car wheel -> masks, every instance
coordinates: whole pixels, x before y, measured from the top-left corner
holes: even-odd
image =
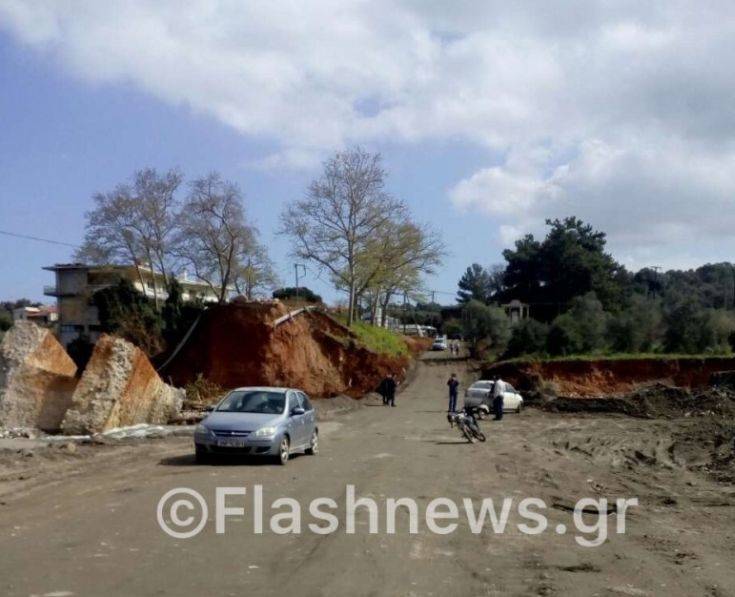
[[[203,448],[196,446],[195,449],[195,462],[198,464],[206,464],[211,461],[211,457],[209,453]]]
[[[518,414],[520,414],[522,411],[523,407],[522,403],[519,403],[518,407],[517,407],[515,412]]]
[[[286,465],[289,459],[290,453],[290,443],[288,437],[283,437],[279,445],[279,449],[277,457],[276,456],[277,460],[280,465]]]
[[[319,451],[318,438],[318,433],[315,429],[312,434],[309,446],[304,452],[308,455],[317,455]]]

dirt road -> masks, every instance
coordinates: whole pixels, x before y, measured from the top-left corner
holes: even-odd
[[[445,422],[445,383],[450,370],[458,370],[466,383],[470,375],[461,363],[421,363],[413,384],[398,397],[396,409],[370,405],[323,424],[320,456],[295,458],[285,467],[240,462],[195,466],[189,441],[179,438],[115,447],[83,447],[69,455],[61,449],[5,462],[0,493],[0,594],[7,595],[354,595],[735,595],[735,489],[716,483],[690,466],[703,454],[680,441],[697,421],[642,420],[616,416],[557,415],[528,409],[520,415],[507,415],[502,423],[483,422],[489,440],[484,444],[467,445]],[[399,510],[396,535],[385,534],[385,514],[380,517],[381,533],[369,534],[366,516],[358,515],[355,535],[345,533],[345,485],[354,484],[357,495],[373,497],[384,513],[386,498],[413,497],[422,511],[436,497],[452,498],[461,508],[462,498],[493,499],[535,497],[546,501],[549,530],[535,537],[521,533],[515,505],[504,534],[472,533],[461,511],[457,531],[443,536],[429,531],[421,516],[417,534],[409,534],[407,510]],[[573,531],[570,507],[582,497],[638,498],[641,505],[628,511],[626,535],[615,534],[616,513],[606,516],[609,538],[601,547],[585,548],[576,544],[575,535],[594,536]],[[192,539],[174,539],[162,531],[156,521],[156,507],[163,493],[178,487],[192,488],[205,496],[210,512],[204,531]],[[302,534],[277,535],[268,530],[269,504],[277,497],[294,497],[305,510]],[[339,530],[326,536],[307,530],[309,501],[323,495],[339,503]],[[215,533],[214,496],[216,486],[247,487],[247,497],[228,497],[227,506],[246,505],[245,515],[228,517],[224,534]],[[253,534],[251,491],[255,484],[262,484],[266,509],[265,534]],[[556,534],[559,523],[571,529],[565,534]],[[598,518],[584,515],[590,525]]]

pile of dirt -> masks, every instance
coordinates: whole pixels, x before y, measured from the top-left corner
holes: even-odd
[[[83,434],[98,433],[114,428],[146,423],[165,423],[174,418],[181,408],[185,391],[166,385],[161,379],[144,353],[130,342],[118,337],[103,335],[96,344],[90,360],[73,394],[70,406],[63,419],[62,430],[69,434]]]
[[[11,427],[33,427],[48,431],[59,430],[64,414],[69,406],[76,383],[77,367],[51,332],[31,322],[19,321],[8,331],[0,345],[0,426]]]
[[[557,412],[592,412],[617,413],[632,416],[651,418],[670,418],[694,416],[713,416],[719,419],[735,419],[735,390],[724,387],[713,387],[693,390],[689,388],[673,387],[661,384],[654,384],[650,386],[639,388],[627,394],[581,399],[577,397],[558,397],[543,404],[543,408]]]
[[[541,435],[548,435],[552,446],[560,453],[572,453],[585,456],[602,468],[609,467],[628,470],[650,482],[652,476],[664,470],[669,472],[684,469],[703,474],[719,482],[731,483],[735,477],[735,420],[713,416],[701,417],[692,416],[673,420],[659,419],[648,421],[643,425],[630,421],[621,426],[601,423],[604,419],[597,417],[587,419],[588,425],[579,425],[579,420],[565,427],[563,432],[556,426],[541,431]],[[671,505],[674,496],[668,496],[667,505]]]
[[[356,398],[375,388],[388,371],[402,378],[411,360],[408,356],[395,357],[372,352],[361,345],[350,330],[324,313],[314,310],[300,313],[276,325],[279,320],[289,314],[288,308],[279,302],[251,303],[237,301],[230,304],[213,307],[205,312],[186,343],[160,371],[164,377],[180,387],[196,380],[199,375],[224,388],[261,385],[299,387],[314,397],[328,397],[343,394]],[[423,344],[415,343],[415,350],[422,350]]]
[[[735,369],[735,357],[714,357],[710,358],[686,358],[662,359],[652,358],[630,359],[601,359],[553,361],[523,361],[501,362],[483,369],[483,376],[490,378],[496,374],[523,391],[536,390],[542,383],[552,386],[559,395],[583,397],[599,397],[631,392],[642,386],[656,382],[671,386],[700,389],[709,385],[712,374],[722,371]]]

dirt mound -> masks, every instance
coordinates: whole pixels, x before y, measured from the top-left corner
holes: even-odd
[[[609,466],[615,469],[626,469],[649,480],[660,470],[674,471],[684,469],[704,474],[718,481],[731,483],[735,475],[735,420],[713,416],[693,417],[680,418],[673,422],[661,420],[647,421],[642,426],[628,421],[623,427],[612,425],[600,425],[600,418],[588,419],[589,425],[572,424],[561,434],[558,426],[541,432],[548,435],[552,446],[561,453],[572,453],[585,456],[601,467]],[[576,403],[587,403],[576,399]]]
[[[545,409],[557,412],[593,412],[616,413],[647,418],[656,417],[672,418],[686,416],[714,416],[718,418],[730,419],[735,418],[735,391],[728,388],[709,388],[700,390],[655,384],[648,387],[638,389],[628,394],[594,398],[558,397],[542,404]]]
[[[77,367],[51,332],[31,322],[18,321],[8,332],[0,345],[0,424],[9,427],[35,427],[48,431],[58,430],[70,402],[76,383],[75,375]]]
[[[303,312],[276,325],[279,320],[289,314],[288,309],[280,302],[262,303],[235,303],[213,307],[205,312],[188,341],[161,371],[162,376],[179,386],[191,383],[199,375],[225,388],[253,385],[292,386],[301,388],[312,396],[323,397],[342,394],[358,397],[375,388],[383,376],[391,371],[402,377],[410,361],[409,357],[394,357],[374,353],[361,346],[352,332],[332,318],[318,311]]]
[[[73,395],[70,408],[64,417],[62,428],[65,433],[80,434],[96,433],[117,427],[135,425],[141,423],[165,423],[172,419],[181,407],[184,392],[163,383],[145,354],[137,347],[121,338],[103,335],[96,344],[90,360]]]
[[[638,359],[609,359],[554,361],[529,361],[498,363],[485,368],[483,372],[484,376],[498,375],[522,390],[536,389],[543,382],[551,384],[559,395],[585,397],[600,397],[633,391],[642,386],[656,382],[678,387],[697,388],[708,386],[713,373],[735,369],[735,358],[729,357],[714,358]]]

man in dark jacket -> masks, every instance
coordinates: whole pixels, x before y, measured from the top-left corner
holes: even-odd
[[[379,387],[379,392],[383,398],[383,404],[395,407],[395,396],[397,383],[394,377],[393,373],[389,373],[382,381]]]
[[[456,406],[458,394],[459,381],[458,380],[455,373],[452,373],[450,378],[447,383],[449,390],[449,405],[448,412],[452,413],[456,412]]]

